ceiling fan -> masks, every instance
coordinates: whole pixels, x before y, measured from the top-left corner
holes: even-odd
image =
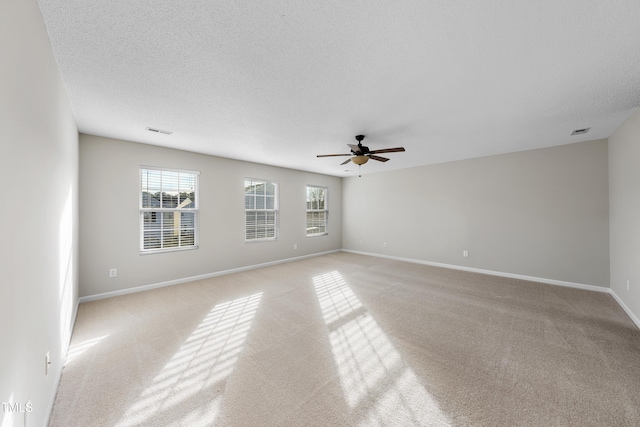
[[[390,148],[375,150],[371,150],[367,147],[362,145],[362,142],[365,137],[364,135],[358,135],[354,137],[358,142],[358,144],[347,144],[350,148],[351,152],[347,154],[335,154],[317,155],[317,157],[347,156],[353,156],[340,164],[343,165],[352,162],[360,166],[368,162],[369,158],[382,162],[388,161],[390,159],[376,155],[378,154],[397,152],[403,152],[406,150],[402,147]]]

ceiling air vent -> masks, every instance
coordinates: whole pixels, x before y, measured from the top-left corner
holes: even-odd
[[[171,131],[158,129],[156,128],[147,127],[146,130],[152,132],[159,133],[167,135],[171,135],[173,132]]]
[[[580,135],[585,134],[591,129],[589,128],[585,128],[581,129],[577,129],[575,130],[571,133],[572,137],[574,135]]]

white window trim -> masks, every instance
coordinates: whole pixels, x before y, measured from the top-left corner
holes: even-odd
[[[324,209],[306,209],[305,215],[311,212],[325,212],[325,231],[322,233],[315,233],[309,234],[307,226],[306,229],[306,237],[310,238],[322,236],[325,236],[329,234],[329,220],[328,191],[328,187],[319,185],[307,184],[305,188],[305,206],[306,208],[308,189],[311,187],[316,188],[323,189],[325,194]],[[305,226],[308,225],[305,217]]]
[[[152,254],[173,252],[193,250],[199,249],[199,206],[200,202],[199,187],[199,182],[200,172],[198,171],[160,167],[154,166],[141,165],[139,168],[139,178],[138,182],[139,186],[139,251],[140,255],[148,255]],[[170,172],[192,174],[195,176],[195,186],[194,190],[196,197],[194,208],[143,208],[142,203],[142,196],[143,192],[142,183],[142,174],[144,170],[151,170],[163,172]],[[189,246],[157,248],[151,249],[144,249],[144,213],[147,212],[194,212],[194,244]]]
[[[243,180],[243,203],[245,207],[243,211],[244,219],[244,242],[247,243],[273,242],[279,240],[280,216],[279,200],[280,196],[280,182],[275,180],[259,178],[245,177]],[[271,183],[276,185],[274,203],[274,209],[246,209],[245,193],[246,189],[245,185],[246,181],[261,183]],[[249,239],[246,238],[247,232],[247,228],[246,215],[247,211],[254,211],[275,212],[274,237],[270,237]]]

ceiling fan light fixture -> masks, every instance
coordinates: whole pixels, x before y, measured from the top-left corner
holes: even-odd
[[[370,157],[362,155],[360,156],[355,156],[351,158],[351,161],[356,164],[358,165],[362,165],[368,162],[369,158]]]

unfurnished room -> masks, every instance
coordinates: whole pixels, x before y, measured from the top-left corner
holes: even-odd
[[[0,171],[4,185],[0,274],[0,427],[51,426],[640,426],[640,4],[637,0],[533,2],[478,1],[334,2],[150,1],[4,0],[0,6]]]

